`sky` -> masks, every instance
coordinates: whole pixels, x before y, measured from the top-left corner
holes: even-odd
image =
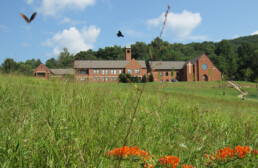
[[[193,42],[213,41],[217,42],[223,39],[231,39],[243,36],[258,34],[258,0],[2,0],[0,7],[0,64],[2,64],[6,58],[12,58],[17,62],[22,61],[24,62],[29,59],[40,59],[43,63],[50,58],[58,58],[59,53],[66,47],[70,53],[75,54],[81,51],[86,51],[89,49],[96,51],[100,48],[110,47],[116,45],[123,47],[129,44],[135,44],[137,41],[142,42],[149,43],[160,35],[163,23],[165,19],[165,13],[168,8],[168,4],[170,4],[170,10],[167,16],[167,20],[164,31],[161,37],[163,40],[172,43],[181,43],[185,44]],[[29,19],[33,12],[37,12],[37,16],[30,24],[26,23],[19,14],[23,12]],[[125,37],[116,37],[118,30],[122,32]]]

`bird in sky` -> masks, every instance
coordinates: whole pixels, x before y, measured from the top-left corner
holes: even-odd
[[[23,14],[21,12],[20,15],[27,23],[29,23],[36,17],[37,13],[38,12],[34,12],[31,16],[30,19],[26,18],[28,17]]]
[[[124,37],[122,33],[120,32],[122,31],[118,31],[117,36],[120,37]]]

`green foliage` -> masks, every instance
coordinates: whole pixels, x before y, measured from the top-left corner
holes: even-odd
[[[154,81],[154,78],[152,72],[149,77],[149,81],[152,82]]]
[[[136,102],[139,96],[139,92],[134,85],[126,84],[107,83],[87,84],[83,83],[41,80],[31,77],[7,75],[0,75],[0,128],[1,132],[0,145],[0,167],[116,167],[118,161],[105,159],[104,154],[108,151],[122,146]],[[233,88],[225,87],[227,93],[224,97],[218,87],[218,82],[182,82],[178,83],[166,83],[162,84],[156,83],[146,83],[146,88],[143,93],[127,144],[129,146],[138,146],[148,151],[157,158],[166,154],[180,157],[180,163],[185,163],[204,168],[205,153],[211,154],[225,147],[233,147],[237,145],[250,146],[257,149],[257,102],[247,100],[243,101],[237,98],[238,93]],[[227,167],[251,167],[255,167],[256,162],[239,161],[227,164]],[[128,167],[128,162],[122,163],[121,167]],[[138,168],[141,166],[136,164],[132,167]],[[251,88],[255,87],[255,84],[250,83]]]
[[[3,64],[2,65],[4,69],[5,72],[8,73],[14,72],[17,68],[17,64],[12,58],[8,58],[6,59],[5,59]]]
[[[147,82],[147,78],[145,74],[142,76],[141,84],[142,83],[146,83]]]

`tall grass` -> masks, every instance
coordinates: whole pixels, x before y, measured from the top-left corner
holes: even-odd
[[[139,96],[139,91],[133,85],[117,83],[111,84],[94,84],[76,83],[72,81],[49,81],[39,80],[31,77],[11,76],[0,75],[0,167],[113,167],[117,164],[103,157],[105,152],[123,145],[125,136]],[[247,145],[257,149],[257,112],[258,106],[257,102],[235,99],[233,88],[225,88],[227,94],[223,96],[221,90],[216,83],[211,83],[200,82],[201,87],[194,83],[191,88],[188,83],[155,84],[147,83],[139,104],[129,137],[127,145],[132,146],[138,146],[156,156],[170,155],[179,156],[181,162],[187,163],[199,167],[203,166],[205,153],[211,153],[226,146],[233,147],[237,145]],[[121,167],[131,167],[122,163]],[[184,87],[189,91],[184,91]]]

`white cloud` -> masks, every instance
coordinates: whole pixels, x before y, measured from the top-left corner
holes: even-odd
[[[62,12],[66,10],[83,10],[88,6],[94,5],[96,1],[97,0],[42,0],[42,3],[40,7],[39,8],[39,12],[46,16],[51,16],[56,17]]]
[[[258,34],[258,30],[254,32],[250,35],[257,35]]]
[[[26,0],[26,3],[30,5],[32,5],[34,2],[34,0]]]
[[[165,31],[170,31],[177,36],[181,38],[185,38],[190,35],[195,28],[201,23],[202,19],[200,15],[200,13],[193,13],[186,10],[185,10],[181,13],[174,13],[172,12],[168,13],[166,27],[165,26]],[[150,27],[155,26],[162,26],[165,19],[165,13],[161,13],[163,14],[157,18],[151,19],[147,21],[147,23]]]
[[[41,44],[44,46],[48,46],[53,47],[53,53],[48,55],[58,56],[64,47],[68,48],[69,52],[74,53],[84,50],[92,49],[94,47],[93,45],[98,37],[100,33],[100,29],[93,25],[92,25],[88,27],[85,27],[81,30],[77,30],[76,27],[71,27],[70,29],[66,29],[61,32],[56,33],[52,38],[48,39],[44,42]]]

